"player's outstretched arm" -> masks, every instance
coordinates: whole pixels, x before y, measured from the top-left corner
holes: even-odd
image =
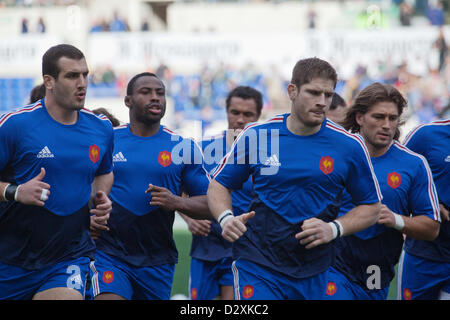
[[[343,216],[337,219],[341,224],[343,228],[343,232],[341,236],[349,235],[363,230],[371,226],[377,222],[379,218],[381,206],[381,202],[375,202],[377,203],[369,204],[359,205],[355,207]]]
[[[151,199],[150,205],[154,206],[158,206],[168,211],[178,211],[182,212],[192,218],[197,219],[207,219],[211,217],[207,202],[206,195],[195,196],[189,197],[183,197],[173,194],[169,189],[162,187],[149,184],[149,186],[145,193],[150,194],[152,198]]]
[[[300,244],[304,245],[307,250],[329,242],[340,236],[349,235],[362,230],[376,223],[378,219],[380,210],[380,203],[378,202],[373,204],[357,206],[343,216],[333,222],[327,223],[320,219],[316,218],[311,218],[304,221],[302,225],[302,230],[294,236],[296,239],[300,240]]]

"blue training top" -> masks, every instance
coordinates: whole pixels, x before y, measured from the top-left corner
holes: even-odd
[[[222,229],[216,220],[212,218],[211,223],[210,232],[207,237],[193,235],[190,254],[193,258],[209,261],[217,261],[223,258],[232,257],[232,244],[224,239],[221,235]],[[211,173],[220,161],[230,149],[226,142],[226,131],[221,134],[202,141],[202,146],[205,162],[205,168]],[[251,201],[252,183],[250,178],[243,184],[242,189],[232,191],[232,207],[234,215],[239,215],[246,212],[249,208]]]
[[[191,196],[205,195],[209,184],[209,177],[203,166],[203,159],[201,150],[192,139],[184,139],[162,125],[155,135],[148,137],[135,136],[130,130],[129,125],[124,125],[114,128],[114,182],[110,195],[113,202],[113,207],[108,224],[110,231],[102,232],[96,243],[98,249],[137,267],[151,266],[177,262],[177,253],[172,231],[175,213],[166,211],[157,206],[150,206],[151,194],[144,194],[149,184],[166,188],[179,197],[184,191]]]
[[[395,141],[385,154],[371,159],[383,196],[383,203],[392,211],[398,214],[406,216],[414,216],[423,215],[439,222],[439,214],[437,197],[430,169],[425,159],[421,156],[411,151],[399,143]],[[403,245],[403,234],[395,229],[387,227],[384,225],[376,224],[364,230],[336,240],[336,258],[334,267],[353,281],[358,283],[362,288],[367,288],[366,282],[371,273],[367,271],[370,266],[379,266],[381,274],[381,288],[387,288],[395,275],[394,267],[398,262]],[[343,203],[339,215],[342,216],[354,207],[348,194],[344,190]]]
[[[94,244],[89,234],[90,215],[88,205],[91,193],[91,184],[96,176],[112,172],[113,129],[108,119],[101,119],[86,109],[79,110],[77,123],[70,125],[65,125],[56,121],[49,115],[42,99],[15,112],[5,114],[0,117],[0,161],[1,181],[22,184],[34,178],[39,174],[41,167],[45,168],[46,174],[42,180],[50,185],[50,196],[43,207],[31,206],[12,201],[0,203],[0,261],[28,269],[39,269],[69,259],[87,255],[93,257]]]
[[[406,136],[404,144],[410,149],[422,155],[427,159],[431,170],[440,202],[447,206],[450,211],[450,123],[450,119],[434,121],[428,124],[424,124],[416,127]],[[442,221],[438,237],[432,241],[424,241],[407,238],[405,242],[405,251],[416,256],[434,261],[443,262],[450,262],[450,221]]]
[[[250,210],[255,210],[256,215],[247,222],[247,233],[233,244],[233,258],[241,257],[288,275],[299,278],[308,277],[322,272],[328,268],[333,259],[332,244],[325,244],[309,250],[305,249],[294,236],[301,231],[300,227],[304,220],[314,217],[329,221],[335,217],[323,217],[319,214],[327,211],[327,207],[333,204],[339,193],[346,187],[349,191],[355,204],[371,204],[380,201],[382,197],[373,171],[368,152],[361,137],[350,133],[329,120],[325,120],[317,133],[307,136],[296,135],[287,130],[286,121],[289,114],[284,114],[262,123],[248,124],[235,142],[230,153],[226,156],[213,175],[217,182],[229,189],[239,189],[252,174],[254,195]]]

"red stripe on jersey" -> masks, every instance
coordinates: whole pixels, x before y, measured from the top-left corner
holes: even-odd
[[[381,190],[380,188],[370,159],[370,155],[367,149],[363,140],[358,136],[354,134],[350,133],[341,127],[339,127],[329,122],[327,122],[326,126],[333,130],[340,132],[353,139],[357,141],[361,146],[365,154],[367,160],[374,180],[377,193],[378,197],[381,202],[382,196]]]
[[[11,117],[22,113],[30,112],[41,107],[42,106],[40,102],[38,102],[38,103],[29,107],[26,107],[14,112],[11,112],[5,115],[0,121],[0,126],[2,126],[5,121]]]
[[[432,192],[436,190],[434,190],[433,185],[431,182],[433,181],[432,176],[431,170],[428,165],[428,163],[425,158],[421,155],[417,153],[414,152],[396,141],[393,144],[402,150],[412,155],[419,157],[422,161],[423,162],[427,172],[428,180],[428,193],[432,204],[434,215],[435,220],[440,221],[440,210],[438,205],[437,194],[438,193]]]

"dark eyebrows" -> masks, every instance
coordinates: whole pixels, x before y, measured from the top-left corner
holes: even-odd
[[[372,116],[375,117],[383,118],[387,117],[391,118],[393,117],[398,118],[399,116],[398,114],[394,114],[378,113],[373,113]]]
[[[73,78],[71,77],[78,77],[81,73],[83,76],[87,76],[89,72],[89,71],[80,72],[78,71],[68,71],[65,73],[65,77]]]
[[[324,91],[319,89],[311,88],[306,88],[306,92],[307,91],[312,94],[317,95],[323,93],[327,96],[329,97],[334,95],[334,91]]]
[[[144,86],[137,88],[138,91],[145,90],[149,91],[153,90],[158,91],[163,91],[163,92],[165,91],[165,87],[164,86],[158,87],[151,87]]]

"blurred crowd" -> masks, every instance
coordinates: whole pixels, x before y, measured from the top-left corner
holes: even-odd
[[[241,68],[223,64],[215,67],[205,66],[195,74],[180,74],[169,66],[163,64],[153,70],[166,83],[168,94],[172,98],[177,120],[191,117],[208,121],[219,116],[224,116],[225,98],[227,93],[237,85],[249,85],[258,89],[265,95],[264,108],[274,113],[278,110],[286,110],[289,102],[286,95],[286,87],[289,80],[282,76],[275,65],[267,70],[261,70],[251,64]],[[379,70],[376,76],[367,70],[369,66],[361,65],[355,68],[353,75],[345,79],[340,79],[336,90],[349,104],[360,90],[371,83],[377,81],[391,84],[397,87],[409,100],[409,114],[414,114],[420,122],[427,122],[449,114],[450,68],[449,46],[442,33],[434,44],[439,56],[439,65],[417,73],[417,65],[409,65],[405,62],[400,65],[391,64],[388,59],[377,62],[375,68]],[[401,26],[410,26],[414,16],[420,15],[428,19],[429,24],[440,26],[446,23],[446,16],[450,11],[450,0],[391,0],[390,4],[398,9],[398,15]],[[91,71],[91,94],[98,97],[124,97],[125,89],[130,75],[125,73],[119,73],[109,64]],[[120,15],[120,11],[116,9],[110,18],[98,17],[91,25],[90,32],[109,32],[150,31],[149,21],[143,21],[138,30],[131,30],[126,18]],[[76,4],[81,5],[89,5],[89,0],[0,0],[0,7],[11,6],[47,6]],[[21,27],[22,33],[47,33],[46,21],[41,17],[33,21],[23,18]],[[317,13],[312,8],[307,12],[308,25],[310,29],[316,28]],[[270,0],[266,2],[283,2],[283,0]],[[197,2],[201,0],[183,0],[187,2]],[[248,2],[251,0],[236,0],[236,2]],[[219,2],[222,0],[212,0],[208,2]]]
[[[130,31],[130,28],[127,19],[123,18],[119,15],[118,11],[114,11],[114,13],[112,19],[101,18],[97,18],[97,19],[92,25],[90,29],[90,32],[125,32]]]
[[[203,120],[206,124],[214,119],[219,119],[224,116],[225,100],[227,93],[237,85],[247,85],[255,87],[263,93],[264,99],[264,109],[266,114],[274,114],[288,110],[289,104],[286,92],[287,85],[290,80],[282,76],[275,66],[263,72],[255,66],[250,64],[241,68],[223,64],[216,67],[205,66],[197,74],[178,74],[167,65],[163,64],[153,70],[147,70],[155,73],[165,82],[168,96],[172,99],[175,113],[175,120],[180,123],[187,119]],[[396,66],[386,61],[380,61],[378,66],[379,74],[375,77],[371,77],[367,71],[367,66],[358,65],[350,78],[339,80],[336,90],[350,105],[357,94],[365,87],[374,82],[379,82],[391,84],[401,91],[407,99],[409,107],[406,113],[406,117],[414,116],[419,123],[429,122],[436,119],[450,116],[450,55],[446,54],[439,68],[430,68],[420,75],[406,62]],[[124,96],[129,75],[124,74],[116,75],[110,65],[94,71],[91,76],[91,94],[95,95],[97,90],[105,94],[104,87],[110,87],[109,94],[119,97]]]
[[[45,33],[46,31],[46,24],[43,18],[39,17],[34,27],[30,27],[29,19],[24,17],[21,22],[21,32],[22,34],[33,33]]]

